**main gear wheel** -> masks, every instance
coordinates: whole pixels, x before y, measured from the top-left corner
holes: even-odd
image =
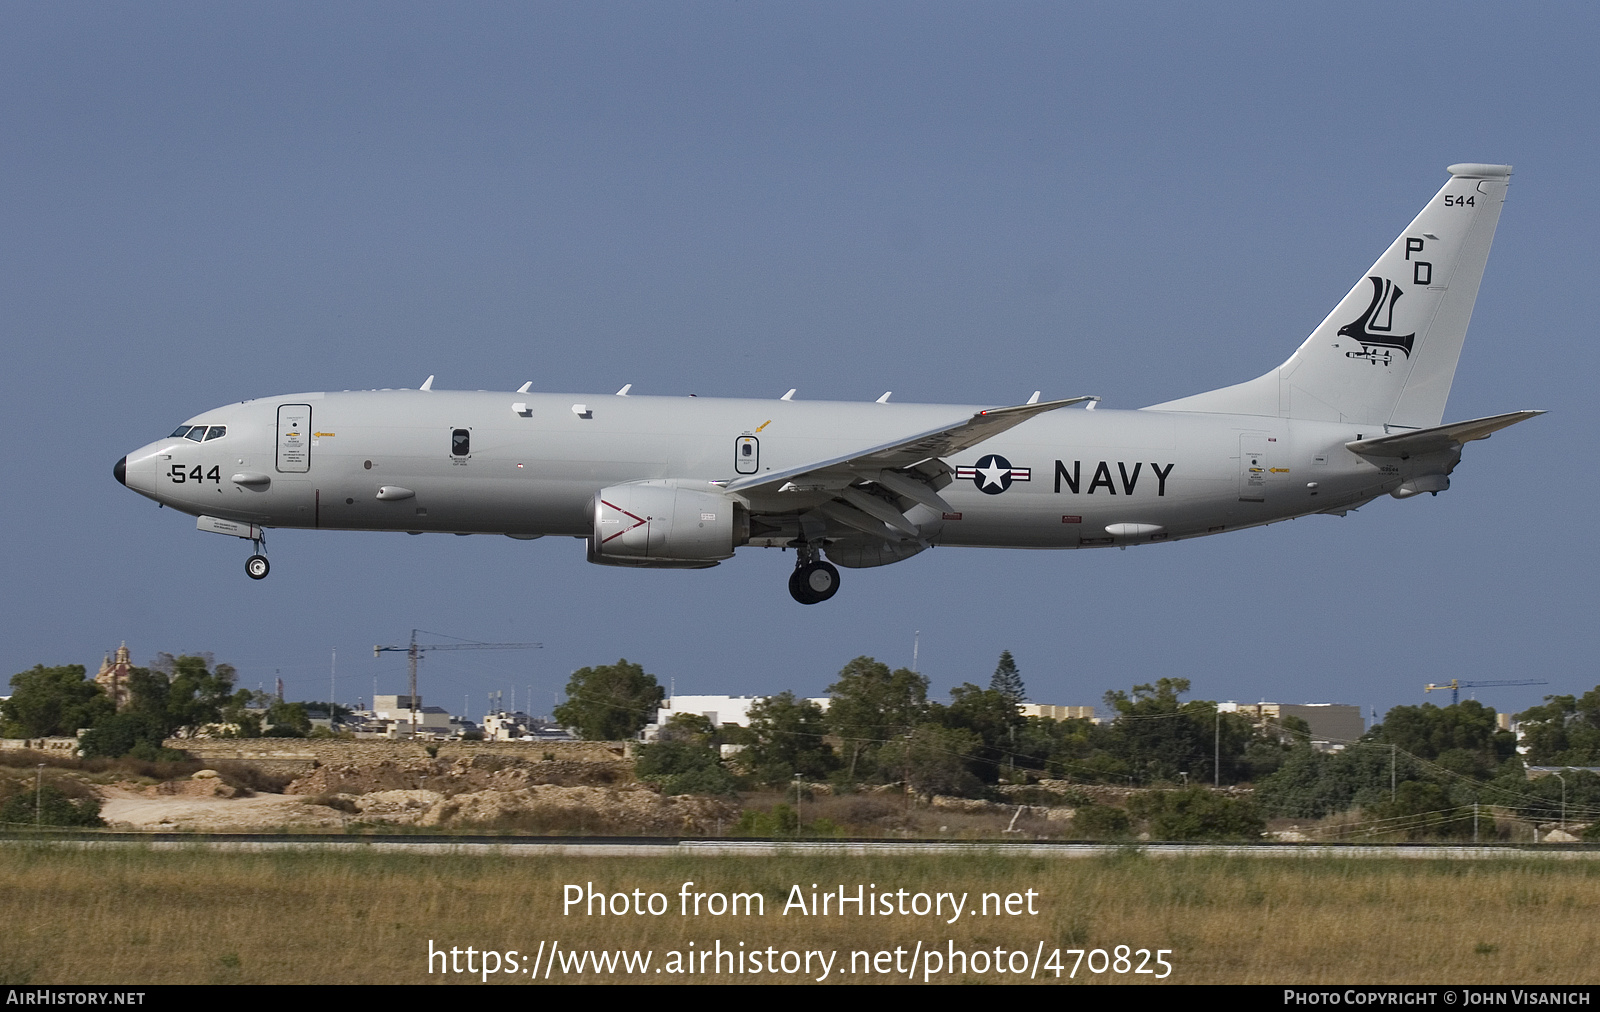
[[[824,561],[814,561],[796,567],[789,580],[789,592],[798,603],[810,605],[823,602],[831,598],[838,590],[840,579],[838,570],[832,565]]]

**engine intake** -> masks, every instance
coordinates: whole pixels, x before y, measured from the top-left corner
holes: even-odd
[[[595,497],[593,531],[589,541],[589,560],[596,563],[614,565],[669,568],[706,567],[732,556],[736,545],[748,539],[748,516],[743,507],[727,494],[705,485],[674,480],[651,480],[606,487]]]

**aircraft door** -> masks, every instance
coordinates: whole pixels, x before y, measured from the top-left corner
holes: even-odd
[[[311,424],[311,406],[306,404],[283,404],[278,407],[276,465],[279,473],[306,473],[310,470]]]
[[[735,469],[738,474],[755,474],[759,469],[759,440],[753,436],[741,436],[736,440],[735,453]]]

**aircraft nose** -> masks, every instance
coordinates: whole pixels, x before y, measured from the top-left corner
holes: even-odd
[[[113,471],[115,477],[118,481],[126,486],[126,466],[127,458],[124,456],[118,460],[114,466]]]

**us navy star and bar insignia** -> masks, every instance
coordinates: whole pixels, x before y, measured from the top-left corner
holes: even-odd
[[[979,459],[975,466],[967,467],[958,467],[956,474],[958,480],[963,479],[972,480],[979,490],[987,494],[996,495],[1006,491],[1014,481],[1031,481],[1031,469],[1012,466],[1006,458],[995,454],[989,454]]]

